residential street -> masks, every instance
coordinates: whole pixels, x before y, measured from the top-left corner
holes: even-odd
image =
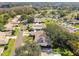
[[[15,55],[15,49],[21,46],[23,34],[23,29],[24,29],[26,25],[23,25],[20,29],[17,37],[15,41],[13,49],[10,55],[13,56]]]

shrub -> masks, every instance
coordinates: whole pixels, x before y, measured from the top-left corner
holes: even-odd
[[[20,29],[16,28],[14,28],[16,29],[12,31],[12,35],[16,36],[18,34],[18,30]]]

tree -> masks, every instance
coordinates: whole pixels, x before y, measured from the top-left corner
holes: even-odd
[[[4,29],[4,27],[2,23],[0,23],[0,31],[3,31]]]
[[[28,19],[28,23],[32,23],[34,20],[34,18],[32,16],[24,14],[22,14],[22,20],[24,20]]]
[[[27,16],[26,14],[22,14],[21,18],[23,19],[21,20],[26,20]]]
[[[31,16],[28,16],[27,19],[28,19],[28,23],[32,23],[34,20],[35,19]]]
[[[63,54],[61,52],[62,56],[63,55],[71,55],[67,53],[73,53],[74,52],[70,50],[69,45],[67,45],[69,39],[70,41],[73,40],[73,41],[79,39],[79,37],[75,35],[70,33],[66,30],[59,26],[55,24],[51,24],[51,23],[47,25],[47,29],[46,30],[49,34],[49,35],[51,42],[52,50],[54,48],[58,48],[63,49],[59,51],[61,51],[62,52],[64,49],[65,53],[64,51]],[[66,48],[67,50],[65,50]],[[68,50],[68,52],[66,51]],[[69,51],[70,51],[71,52],[69,52]]]
[[[43,10],[45,11],[41,12],[41,15],[46,16],[47,12],[47,10]]]
[[[39,46],[38,47],[37,43],[32,40],[33,38],[25,36],[23,38],[23,43],[25,44],[20,47],[16,49],[16,56],[39,56],[41,52],[41,50]]]
[[[7,23],[9,18],[10,18],[9,14],[4,14],[3,17],[4,24],[6,24]]]
[[[17,49],[16,50],[16,56],[39,56],[40,54],[40,49],[38,45],[34,42],[27,42],[24,46],[20,47]]]
[[[12,10],[10,10],[6,13],[10,14],[8,15],[13,18],[15,15],[16,17],[16,13]]]
[[[72,50],[75,55],[79,56],[79,40],[70,40],[72,41],[68,40],[67,45],[69,45],[70,49]]]

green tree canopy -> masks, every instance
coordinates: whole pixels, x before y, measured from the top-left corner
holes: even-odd
[[[79,37],[75,35],[70,33],[65,29],[64,29],[61,27],[55,24],[48,24],[47,27],[47,29],[46,29],[49,34],[49,35],[51,42],[52,49],[57,48],[61,49],[58,51],[63,52],[60,54],[65,55],[74,55],[72,53],[74,52],[72,51],[71,51],[69,47],[71,45],[67,45],[69,39],[70,41],[73,40],[73,41],[79,39]],[[73,44],[74,44],[74,43],[73,42]],[[66,51],[66,49],[67,49],[67,50]],[[68,52],[67,53],[67,51],[68,51]]]
[[[23,42],[24,40],[24,45],[16,49],[16,56],[39,56],[41,52],[41,50],[39,46],[32,40],[32,38],[25,36],[24,35]]]

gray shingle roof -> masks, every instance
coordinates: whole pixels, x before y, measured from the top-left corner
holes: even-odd
[[[0,32],[0,44],[7,44],[9,39],[6,38],[6,32]]]
[[[43,46],[47,46],[48,44],[46,34],[44,31],[39,31],[35,33],[35,40],[39,45]]]
[[[38,22],[36,23],[42,22],[42,19],[38,18],[36,18],[35,17],[34,22]]]
[[[69,22],[71,23],[75,23],[73,24],[79,23],[79,20],[73,19]]]

